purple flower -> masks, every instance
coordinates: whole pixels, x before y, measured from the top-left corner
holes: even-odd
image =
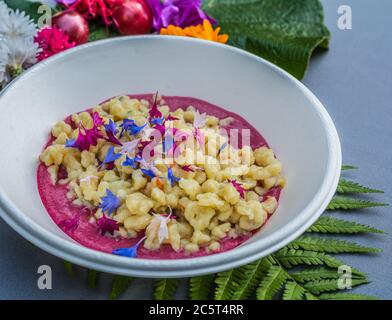
[[[150,120],[151,123],[155,125],[163,125],[163,124],[165,120],[165,118],[163,117],[159,117],[161,118],[155,118]]]
[[[156,175],[153,169],[144,169],[142,168],[141,170],[143,174],[150,177],[151,178],[157,177],[156,176]]]
[[[120,135],[121,137],[124,131],[128,131],[131,135],[135,135],[139,133],[145,128],[147,124],[145,124],[142,126],[137,126],[134,120],[132,119],[124,119],[122,124],[119,126],[123,129],[122,130]]]
[[[106,196],[102,197],[101,199],[101,203],[99,207],[102,208],[102,211],[107,212],[110,214],[112,214],[120,205],[120,199],[108,189],[106,189]]]
[[[54,0],[59,4],[70,5],[77,1],[78,0]]]
[[[153,21],[153,27],[156,31],[160,31],[161,28],[165,28],[169,25],[173,25],[178,26],[183,28],[185,27],[197,25],[202,23],[205,19],[209,20],[212,24],[216,24],[215,20],[202,11],[201,7],[202,3],[202,0],[148,0],[154,16]]]
[[[172,169],[170,168],[168,168],[167,177],[168,175],[168,181],[169,181],[171,186],[173,187],[175,183],[181,180],[180,178],[176,177],[173,173]]]
[[[113,146],[109,148],[106,154],[105,158],[102,163],[101,166],[105,164],[111,163],[115,161],[121,157],[123,155],[120,153],[116,153],[114,152],[114,148]]]
[[[108,124],[104,125],[106,131],[107,139],[108,141],[114,143],[112,144],[122,145],[122,144],[118,139],[116,136],[117,130],[115,122],[110,119]]]
[[[129,158],[127,154],[126,156],[126,160],[121,164],[124,166],[129,166],[134,169],[136,169],[138,164],[138,163],[141,159],[140,157],[130,158]]]
[[[114,231],[118,231],[119,229],[119,227],[116,220],[109,218],[104,215],[102,215],[102,217],[97,220],[97,224],[101,231],[102,236],[103,235],[107,232],[111,234],[112,236],[114,233]]]
[[[113,250],[112,253],[113,254],[126,257],[133,258],[137,258],[137,250],[140,245],[146,238],[147,237],[143,237],[134,245],[128,248],[121,248]]]
[[[71,148],[75,148],[77,147],[76,140],[74,139],[66,139],[65,147]]]

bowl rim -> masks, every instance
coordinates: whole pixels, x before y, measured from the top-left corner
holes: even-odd
[[[172,36],[147,35],[112,38],[88,43],[65,51],[38,63],[9,84],[0,94],[0,99],[7,94],[13,87],[17,87],[21,80],[29,78],[48,64],[55,63],[67,56],[77,54],[81,51],[91,47],[104,46],[113,42],[152,41],[171,41],[195,43],[201,46],[213,46],[222,48],[250,58],[264,65],[291,81],[311,102],[315,108],[326,131],[330,150],[324,181],[317,192],[300,214],[277,232],[273,233],[263,240],[262,247],[259,242],[247,243],[231,250],[211,255],[199,257],[178,259],[132,259],[118,256],[98,251],[82,246],[76,242],[65,242],[63,238],[53,234],[37,224],[15,207],[2,190],[0,184],[0,209],[0,215],[6,223],[25,238],[42,249],[58,257],[82,266],[105,272],[137,277],[158,278],[163,275],[167,278],[186,277],[218,272],[246,264],[273,253],[298,237],[314,223],[324,211],[335,192],[340,176],[342,159],[340,142],[338,134],[331,117],[316,96],[302,83],[284,70],[264,59],[238,48],[223,44],[198,39]]]

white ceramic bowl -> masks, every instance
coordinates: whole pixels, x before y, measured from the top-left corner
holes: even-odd
[[[40,63],[25,73],[2,93],[0,99],[0,201],[2,218],[21,235],[44,250],[71,262],[101,271],[132,276],[149,277],[184,277],[216,272],[246,264],[265,256],[284,246],[304,232],[323,212],[335,191],[340,174],[341,154],[339,139],[332,120],[320,102],[305,86],[288,74],[270,63],[244,51],[226,45],[180,37],[141,36],[119,38],[92,43],[72,49]],[[99,252],[83,247],[68,237],[54,224],[41,203],[36,184],[36,170],[39,154],[52,125],[66,116],[94,105],[112,96],[133,93],[149,93],[157,91],[166,95],[190,96],[206,100],[242,115],[262,133],[283,163],[287,185],[283,191],[279,208],[263,229],[243,245],[227,252],[204,257],[174,260],[131,259]]]

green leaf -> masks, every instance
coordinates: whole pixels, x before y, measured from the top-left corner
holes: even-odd
[[[342,165],[341,168],[341,170],[349,170],[358,169],[358,167],[350,165]]]
[[[319,280],[326,279],[337,279],[341,277],[343,275],[340,273],[338,273],[336,269],[334,269],[323,267],[316,267],[314,268],[309,268],[299,271],[292,273],[291,276],[294,279],[298,282],[302,283],[303,282]],[[354,277],[359,277],[356,275],[351,275]]]
[[[203,7],[206,12],[217,20],[223,32],[229,34],[231,44],[251,52],[268,60],[284,69],[299,79],[303,78],[311,56],[316,47],[328,48],[330,34],[323,22],[323,8],[318,0],[205,0]]]
[[[309,251],[301,250],[290,249],[286,247],[274,254],[274,256],[284,267],[289,268],[299,265],[325,265],[332,268],[337,268],[343,265],[347,265],[347,264],[333,257],[322,252]],[[354,268],[351,268],[352,274],[356,274],[361,276],[365,276],[364,273]]]
[[[215,300],[225,300],[229,299],[233,292],[233,286],[232,282],[233,274],[236,270],[234,269],[223,272],[221,272],[216,275],[215,282],[216,286],[215,291]]]
[[[40,16],[38,12],[38,8],[43,4],[39,2],[32,2],[24,0],[4,0],[8,7],[14,10],[18,9],[19,11],[23,11],[32,19],[36,22],[37,22]]]
[[[87,271],[87,277],[88,287],[91,289],[95,289],[97,285],[100,274],[101,273],[95,270],[89,269]]]
[[[256,296],[258,300],[271,300],[283,285],[289,278],[287,271],[280,266],[274,265],[269,268],[269,269],[266,275],[262,280],[259,285],[256,292]]]
[[[283,300],[301,300],[304,295],[306,291],[303,287],[294,281],[288,281],[285,286],[285,288],[283,292]]]
[[[118,298],[130,285],[133,279],[129,277],[125,276],[114,275],[116,276],[113,277],[112,288],[109,297],[110,300],[114,300]]]
[[[67,261],[63,261],[65,269],[68,274],[68,275],[73,276],[74,274],[73,265],[72,263]]]
[[[327,216],[321,216],[307,231],[307,232],[330,233],[342,234],[345,233],[349,234],[366,233],[385,233],[384,231],[365,225],[350,221],[335,218]]]
[[[361,246],[355,243],[341,240],[333,239],[328,239],[316,237],[305,236],[301,236],[288,245],[287,247],[293,249],[300,249],[320,252],[329,253],[365,253],[378,252],[381,250],[374,248]]]
[[[89,25],[90,32],[89,35],[89,41],[95,41],[104,39],[112,37],[119,36],[119,35],[115,30],[111,28],[107,28],[99,24],[94,22],[90,22]]]
[[[384,193],[382,190],[372,189],[361,185],[355,182],[348,180],[344,179],[340,179],[337,189],[338,194],[339,193]]]
[[[377,298],[375,297],[361,294],[343,293],[323,293],[325,294],[321,294],[319,297],[320,300],[377,300]]]
[[[154,299],[159,300],[172,300],[177,289],[179,281],[178,279],[161,279],[155,281]]]
[[[319,294],[323,292],[331,291],[335,291],[340,289],[338,279],[325,279],[321,280],[309,281],[302,286],[313,294]],[[369,283],[369,280],[365,278],[359,278],[361,279],[352,278],[351,283],[352,287],[367,283]]]
[[[215,275],[206,275],[204,276],[194,277],[190,279],[189,284],[189,295],[191,300],[208,300],[211,289],[214,282]]]
[[[233,300],[243,300],[248,298],[254,291],[257,285],[265,274],[267,273],[269,269],[272,265],[271,261],[267,257],[250,264],[244,266],[238,269],[238,270],[234,275],[235,281],[233,285],[233,290],[231,298]]]
[[[375,202],[347,197],[339,196],[334,196],[327,208],[327,210],[336,210],[340,209],[345,210],[362,209],[366,208],[384,206],[388,206],[388,204],[384,203]]]

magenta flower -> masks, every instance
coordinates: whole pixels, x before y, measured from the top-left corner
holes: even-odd
[[[245,196],[245,191],[246,191],[243,187],[243,185],[234,180],[229,180],[230,183],[234,186],[237,191],[238,192],[239,192],[241,197],[244,198]]]
[[[102,217],[97,220],[97,224],[101,231],[102,236],[103,235],[107,232],[112,235],[114,234],[114,231],[118,231],[119,229],[119,225],[118,225],[116,220],[109,218],[104,215],[102,215]]]
[[[210,21],[212,25],[217,23],[215,20],[207,15],[201,8],[202,0],[147,0],[153,13],[153,27],[156,31],[160,31],[161,28],[165,28],[169,25],[175,25],[183,28],[200,24],[206,19]]]
[[[187,172],[203,171],[204,170],[200,167],[193,165],[184,165],[186,166],[182,166],[181,169]]]
[[[162,114],[159,110],[157,104],[157,95],[156,93],[155,98],[153,104],[149,112],[149,116],[150,122],[153,119],[160,119],[162,118]],[[163,123],[158,123],[161,124]]]
[[[118,139],[116,136],[117,130],[116,125],[114,121],[110,119],[108,124],[104,125],[107,137],[107,141],[108,141],[114,144],[122,146],[122,142],[118,140]]]
[[[83,214],[81,213],[79,213],[74,216],[74,217],[60,221],[60,222],[58,225],[63,231],[68,232],[73,232],[78,228],[81,215]]]

